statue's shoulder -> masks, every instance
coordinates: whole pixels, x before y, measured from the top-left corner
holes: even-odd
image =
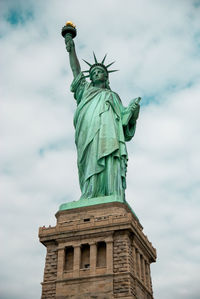
[[[121,103],[122,102],[118,94],[115,92],[111,90],[112,94],[115,99]]]
[[[78,89],[84,89],[85,87],[88,88],[90,83],[86,81],[84,74],[81,71],[73,80],[72,85],[71,83],[71,88],[70,88],[72,92],[74,92]]]

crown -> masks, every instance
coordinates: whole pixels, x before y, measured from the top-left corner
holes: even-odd
[[[90,69],[89,67],[89,70],[83,71],[84,73],[88,73],[90,74],[85,76],[85,77],[89,77],[91,72],[93,68],[98,67],[98,66],[103,68],[106,72],[107,74],[118,71],[119,70],[108,70],[108,69],[111,65],[115,63],[115,61],[114,61],[111,63],[107,65],[104,64],[107,54],[106,54],[101,62],[98,62],[96,56],[94,52],[93,51],[94,61],[96,63],[92,64],[83,59],[84,62],[89,65]]]

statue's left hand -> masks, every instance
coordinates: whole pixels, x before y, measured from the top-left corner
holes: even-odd
[[[137,121],[139,114],[140,107],[139,103],[141,99],[140,97],[134,100],[133,101],[130,106],[131,112],[132,110],[132,115],[135,121],[136,119]]]

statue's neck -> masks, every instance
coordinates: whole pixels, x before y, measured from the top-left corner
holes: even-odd
[[[106,86],[105,82],[96,82],[92,84],[94,85],[92,86],[99,88],[106,88]]]

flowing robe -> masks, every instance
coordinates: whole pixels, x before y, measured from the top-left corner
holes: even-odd
[[[124,108],[118,95],[109,89],[96,87],[86,81],[81,72],[72,82],[71,89],[77,102],[77,108],[74,116],[75,136],[75,141],[77,149],[79,178],[80,187],[82,192],[81,199],[112,195],[116,195],[124,197],[124,191],[126,187],[126,173],[128,156],[125,141],[129,141],[133,137],[135,132],[136,122],[131,104],[126,108]]]

